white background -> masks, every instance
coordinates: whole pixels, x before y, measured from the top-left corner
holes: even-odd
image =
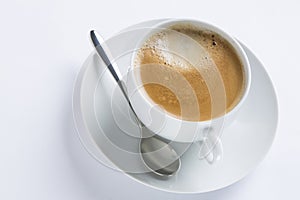
[[[52,199],[92,200],[133,199],[232,199],[300,199],[300,123],[299,119],[300,105],[299,87],[300,83],[300,41],[300,7],[298,0],[272,1],[253,0],[245,1],[216,1],[212,0],[200,1],[173,1],[153,0],[136,2],[132,0],[120,1],[111,0],[79,1],[56,0],[40,1],[36,0],[18,1],[2,1],[0,9],[0,199],[6,200],[15,199]],[[256,169],[240,182],[219,191],[198,195],[176,195],[157,191],[137,183],[120,173],[107,168],[96,162],[82,147],[76,134],[72,117],[72,91],[74,82],[81,65],[92,49],[88,39],[88,33],[91,28],[96,28],[106,39],[127,26],[146,20],[165,17],[192,18],[206,21],[217,25],[243,42],[261,59],[273,81],[277,92],[279,104],[279,124],[274,144],[265,159]]]

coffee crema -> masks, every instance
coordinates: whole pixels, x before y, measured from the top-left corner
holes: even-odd
[[[213,32],[197,28],[191,25],[183,24],[170,26],[168,30],[163,30],[150,36],[142,45],[135,58],[135,67],[139,67],[140,77],[146,92],[152,101],[162,107],[163,109],[177,118],[190,121],[205,121],[223,115],[235,107],[241,98],[244,88],[245,83],[243,66],[237,54],[231,44],[219,35]],[[185,43],[185,40],[197,43],[202,52],[199,52],[199,58],[203,58],[203,62],[196,64],[183,55],[194,54],[193,49],[189,49],[189,44],[180,44],[180,42]],[[224,90],[224,98],[216,97],[213,99],[212,91],[216,91],[221,88]],[[180,47],[181,51],[172,52],[172,44]],[[213,78],[208,85],[209,77],[219,76],[221,81],[217,82]],[[178,38],[182,34],[189,39],[179,40],[173,38]]]

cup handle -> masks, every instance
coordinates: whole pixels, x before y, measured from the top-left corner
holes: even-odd
[[[215,137],[213,138],[206,138],[199,142],[200,148],[198,155],[198,158],[201,159],[205,159],[209,164],[213,164],[220,160],[222,157],[223,152],[222,143],[220,139]]]

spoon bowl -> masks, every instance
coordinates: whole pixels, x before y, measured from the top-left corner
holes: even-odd
[[[160,176],[170,176],[174,175],[175,171],[176,173],[180,167],[180,158],[179,160],[177,154],[171,146],[156,137],[149,137],[147,138],[143,138],[141,141],[140,145],[141,155],[146,166],[154,173]]]

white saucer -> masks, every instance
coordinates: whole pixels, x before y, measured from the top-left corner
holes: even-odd
[[[163,180],[151,175],[150,173],[124,173],[128,176],[141,183],[160,190],[178,193],[201,193],[216,190],[232,184],[244,177],[260,163],[270,148],[274,138],[276,130],[278,118],[278,111],[276,95],[271,81],[261,62],[255,56],[245,45],[242,45],[250,61],[252,72],[252,81],[250,93],[245,103],[238,114],[236,121],[229,127],[225,129],[221,139],[222,139],[224,153],[223,159],[214,165],[210,165],[203,161],[197,159],[197,147],[193,146],[186,152],[182,158],[182,165],[180,170],[177,175],[171,178]],[[84,64],[78,76],[74,89],[73,102],[74,116],[79,135],[83,144],[90,154],[103,164],[113,169],[129,171],[134,169],[141,172],[145,169],[138,155],[129,152],[138,152],[138,146],[139,140],[130,135],[138,135],[138,128],[130,121],[128,112],[123,112],[128,110],[126,102],[115,89],[116,85],[103,64],[93,52],[88,58]],[[112,103],[111,98],[118,99]],[[127,69],[119,69],[124,73]],[[155,23],[155,20],[147,24]],[[128,44],[133,41],[127,41]]]

